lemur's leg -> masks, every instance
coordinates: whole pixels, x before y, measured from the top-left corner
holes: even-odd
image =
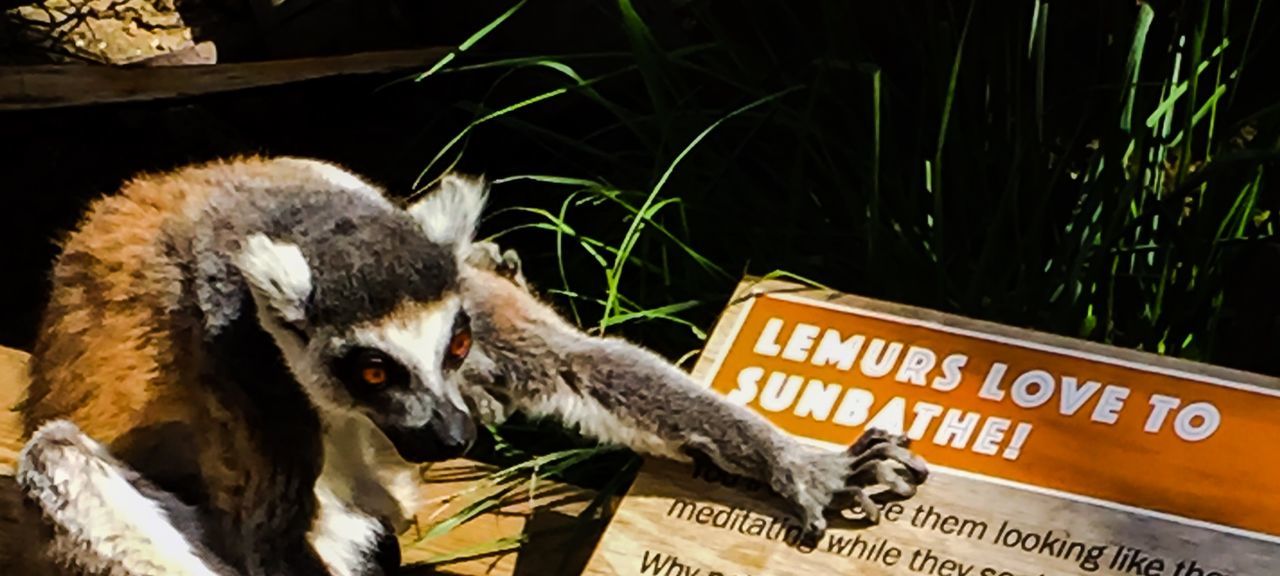
[[[787,435],[759,415],[694,382],[687,373],[652,352],[622,339],[591,337],[564,320],[531,293],[515,267],[520,283],[509,279],[516,259],[505,255],[496,246],[477,243],[468,261],[478,271],[464,275],[464,287],[477,345],[463,372],[467,380],[491,391],[484,401],[506,403],[534,416],[553,416],[603,442],[621,444],[643,454],[677,458],[690,451],[702,454],[724,470],[764,481],[791,503],[806,528],[814,535],[826,530],[826,512],[858,507],[872,523],[881,517],[870,490],[880,485],[887,489],[875,495],[908,499],[928,476],[926,463],[908,449],[907,439],[878,430],[867,430],[847,451],[834,453],[810,447]]]
[[[17,479],[26,498],[38,507],[45,522],[52,528],[53,538],[45,553],[54,561],[81,574],[96,576],[229,576],[234,574],[199,542],[199,529],[194,513],[171,496],[149,485],[136,473],[115,459],[101,446],[68,421],[53,421],[45,424],[35,432],[20,454]]]

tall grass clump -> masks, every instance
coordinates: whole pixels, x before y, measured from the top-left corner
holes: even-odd
[[[425,159],[420,185],[452,167],[477,167],[496,179],[495,199],[503,208],[487,229],[523,251],[536,278],[580,323],[599,331],[627,331],[676,356],[699,347],[707,327],[741,274],[783,270],[841,290],[1129,347],[1204,360],[1212,359],[1223,291],[1223,268],[1235,252],[1274,235],[1269,165],[1277,156],[1277,97],[1257,60],[1263,4],[1235,0],[1172,3],[1052,2],[788,3],[772,1],[639,3],[619,0],[569,11],[605,32],[595,44],[553,54],[466,55],[419,80],[428,86],[466,76],[485,78],[485,89],[459,105],[473,119]],[[551,15],[515,4],[500,28],[515,37],[521,25],[536,26]]]
[[[422,90],[465,85],[453,126],[424,151],[420,187],[452,168],[486,172],[494,181],[495,211],[483,231],[522,252],[530,277],[578,322],[594,331],[627,334],[680,361],[691,358],[741,275],[779,272],[848,292],[1203,362],[1221,359],[1229,270],[1275,237],[1277,147],[1280,143],[1280,97],[1267,76],[1276,17],[1260,0],[1010,2],[684,1],[657,2],[564,0],[556,3],[516,4],[466,52],[417,80]]]

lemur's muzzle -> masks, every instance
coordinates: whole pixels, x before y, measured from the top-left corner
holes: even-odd
[[[387,436],[401,457],[407,461],[417,463],[439,461],[461,456],[469,449],[476,439],[477,429],[474,419],[469,413],[446,404],[433,409],[432,417],[426,426],[418,427],[392,427],[385,431]]]

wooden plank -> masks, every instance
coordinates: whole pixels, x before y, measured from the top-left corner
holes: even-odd
[[[0,346],[0,475],[10,475],[14,473],[13,465],[21,448],[22,425],[18,413],[12,409],[20,400],[27,381],[27,354]]]
[[[363,53],[350,55],[259,62],[151,67],[121,67],[76,65],[0,66],[0,111],[49,108],[194,96],[336,76],[387,72],[415,68],[427,69],[451,50],[447,47],[427,48]]]
[[[423,467],[422,490],[424,505],[417,515],[417,525],[400,536],[404,564],[421,566],[428,562],[439,569],[437,573],[458,576],[491,576],[580,574],[615,502],[612,498],[591,514],[578,519],[598,495],[593,491],[570,485],[542,480],[535,483],[532,491],[525,489],[504,496],[494,508],[436,537],[425,538],[436,524],[457,512],[496,493],[501,488],[486,480],[495,467],[464,459],[458,459]],[[21,423],[17,413],[9,410],[19,399],[26,385],[26,365],[28,357],[25,353],[0,347],[0,405],[5,408],[0,414],[0,475],[12,475],[14,462],[21,447]],[[489,550],[495,542],[520,537],[526,540],[518,549]]]
[[[827,535],[812,548],[799,541],[784,504],[746,481],[711,470],[656,461],[647,462],[617,510],[586,570],[588,574],[810,575],[814,574],[1031,576],[1104,574],[1260,576],[1280,573],[1280,448],[1268,440],[1280,434],[1280,379],[1085,342],[782,282],[745,280],[722,315],[694,372],[709,388],[755,410],[782,429],[816,446],[838,450],[869,425],[908,432],[916,450],[932,463],[933,475],[912,500],[887,506],[882,524],[870,527],[856,515],[833,519]],[[1169,398],[1178,404],[1164,419],[1151,417]],[[1181,418],[1193,406],[1202,417]]]
[[[499,507],[470,521],[437,538],[421,540],[436,522],[496,492],[497,488],[483,479],[494,468],[466,460],[456,460],[431,466],[424,475],[424,508],[418,516],[420,528],[412,528],[401,536],[403,563],[410,565],[447,557],[462,556],[456,560],[435,564],[450,574],[473,576],[492,575],[557,575],[580,574],[617,500],[611,498],[588,516],[580,519],[596,496],[594,492],[565,484],[542,481],[535,483],[533,492],[523,489],[503,496]],[[506,549],[496,552],[471,552],[490,548],[502,539],[520,536],[526,539],[520,550]]]

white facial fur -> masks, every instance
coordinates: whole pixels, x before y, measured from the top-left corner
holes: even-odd
[[[315,355],[304,342],[284,327],[287,322],[299,326],[306,321],[303,304],[312,289],[310,268],[299,249],[292,244],[274,241],[259,233],[249,238],[235,262],[251,287],[260,323],[275,339],[296,379],[301,383],[317,406],[333,411],[350,412],[354,408],[337,394],[337,383],[331,382],[326,367],[316,365]],[[393,357],[415,375],[434,397],[447,400],[460,410],[466,411],[466,404],[456,387],[447,385],[441,368],[455,319],[460,310],[460,298],[450,295],[437,302],[426,304],[410,304],[377,321],[352,328],[349,334],[340,336],[345,343],[374,348]],[[425,425],[431,417],[431,405],[419,395],[406,391],[403,398],[409,418],[401,425],[409,427]]]
[[[435,398],[446,399],[461,411],[467,411],[466,405],[459,390],[446,382],[442,367],[444,356],[452,334],[453,325],[461,307],[460,300],[455,294],[434,303],[410,305],[392,314],[386,319],[377,323],[354,328],[348,342],[377,349],[391,356],[415,374]],[[431,419],[431,406],[421,402],[419,398],[406,396],[405,403],[409,410],[409,417],[404,426],[423,426]]]

